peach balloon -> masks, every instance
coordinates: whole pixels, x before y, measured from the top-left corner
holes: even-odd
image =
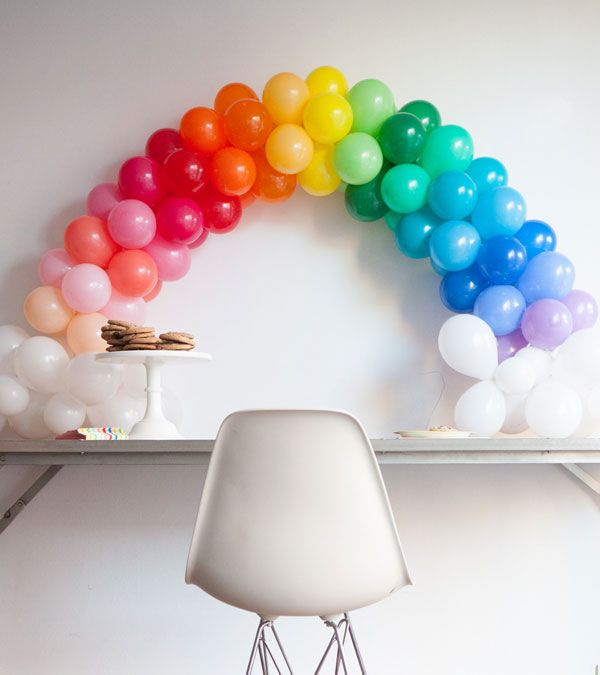
[[[90,313],[88,314],[77,314],[71,320],[67,328],[67,341],[70,348],[75,355],[87,352],[102,352],[106,350],[107,344],[101,337],[101,327],[107,322],[107,318],[103,314],[97,313]]]
[[[24,301],[24,315],[29,324],[36,330],[42,333],[51,334],[59,333],[65,330],[75,313],[66,303],[60,290],[52,286],[40,286],[31,291]]]
[[[312,160],[314,149],[313,141],[305,130],[301,126],[294,124],[283,124],[272,130],[265,147],[266,158],[272,167],[283,174],[296,174],[306,169]]]
[[[302,124],[303,111],[310,95],[308,86],[304,80],[295,74],[287,72],[275,74],[266,84],[263,92],[262,101],[268,110],[273,120],[276,124],[292,123],[297,124]]]

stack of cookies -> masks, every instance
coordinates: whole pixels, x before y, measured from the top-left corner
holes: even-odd
[[[102,326],[101,333],[103,339],[108,343],[107,352],[142,350],[173,350],[188,351],[194,349],[195,345],[194,336],[188,333],[174,331],[160,334],[157,338],[154,328],[135,325],[131,323],[119,320],[108,320],[107,324]]]
[[[158,348],[162,350],[169,350],[188,351],[194,349],[195,345],[194,335],[185,332],[171,331],[172,332],[160,333],[160,345]]]

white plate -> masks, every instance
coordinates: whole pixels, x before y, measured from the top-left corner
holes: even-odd
[[[429,439],[436,438],[467,438],[471,436],[471,432],[454,429],[450,430],[404,430],[393,432],[396,434],[404,438],[425,438]]]

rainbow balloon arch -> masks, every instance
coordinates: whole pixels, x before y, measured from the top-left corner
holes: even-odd
[[[276,203],[288,199],[298,186],[318,198],[343,191],[347,212],[364,223],[384,219],[402,254],[410,258],[429,258],[434,273],[440,274],[440,301],[456,314],[443,324],[439,337],[440,354],[454,370],[479,380],[465,391],[455,406],[455,424],[483,436],[531,430],[541,436],[556,437],[591,433],[600,428],[600,339],[594,328],[599,308],[591,294],[573,288],[575,272],[572,263],[556,250],[555,230],[540,220],[526,220],[526,204],[520,193],[508,185],[507,169],[497,158],[473,157],[473,139],[463,127],[443,124],[434,104],[416,99],[397,109],[392,92],[381,80],[365,79],[349,88],[341,71],[326,65],[311,72],[305,80],[291,73],[278,73],[266,83],[261,98],[246,84],[230,83],[218,90],[212,107],[194,107],[183,115],[178,129],[161,128],[148,138],[144,154],[125,160],[115,182],[96,185],[87,196],[87,212],[66,225],[63,247],[44,252],[39,264],[40,285],[25,298],[24,315],[37,337],[13,325],[0,326],[0,428],[7,421],[21,437],[41,438],[81,426],[86,418],[94,426],[130,426],[143,414],[139,382],[136,389],[118,367],[94,362],[94,353],[106,349],[99,330],[108,318],[144,323],[147,304],[160,294],[162,284],[183,278],[190,267],[192,251],[209,237],[233,231],[255,199]]]

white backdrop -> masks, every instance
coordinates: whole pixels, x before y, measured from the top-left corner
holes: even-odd
[[[21,321],[21,300],[34,285],[36,260],[44,249],[60,245],[65,224],[82,212],[85,194],[97,181],[113,179],[122,160],[141,151],[148,133],[161,126],[176,125],[180,114],[192,105],[209,104],[221,84],[241,79],[259,90],[270,75],[285,69],[304,75],[323,62],[339,66],[351,82],[376,76],[391,85],[399,103],[421,97],[436,102],[445,121],[465,125],[475,138],[476,154],[495,154],[507,164],[511,183],[525,194],[530,216],[547,220],[559,231],[559,249],[575,261],[579,286],[600,295],[596,256],[600,241],[596,214],[600,100],[596,86],[599,55],[600,6],[592,0],[488,3],[363,3],[197,2],[145,0],[118,2],[4,0],[0,8],[1,174],[0,323]],[[360,416],[371,436],[389,436],[395,428],[426,425],[440,391],[441,371],[448,388],[432,420],[450,423],[450,405],[468,381],[453,376],[440,364],[434,339],[447,314],[437,298],[438,279],[424,263],[401,258],[384,223],[359,224],[346,215],[341,194],[320,200],[299,193],[284,205],[253,205],[234,234],[212,238],[196,252],[188,279],[168,286],[151,306],[152,326],[194,331],[200,348],[213,353],[214,363],[170,374],[169,383],[185,399],[185,435],[212,438],[222,417],[233,409],[260,406],[311,406],[345,408]],[[598,501],[558,467],[402,467],[384,472],[417,586],[355,616],[371,672],[462,675],[589,674],[600,660],[600,515]],[[183,586],[183,569],[203,476],[202,468],[65,468],[0,540],[0,672],[16,675],[239,673],[248,648],[254,619]],[[307,671],[326,635],[315,621],[285,621],[282,629]],[[0,508],[10,504],[33,474],[30,470],[5,468],[0,474]]]

